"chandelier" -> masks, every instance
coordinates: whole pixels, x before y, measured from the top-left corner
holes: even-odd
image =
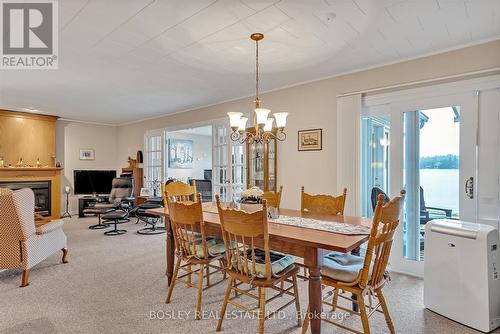
[[[253,117],[253,127],[247,129],[246,126],[248,118],[243,116],[243,113],[239,112],[227,112],[230,122],[230,126],[232,130],[231,139],[240,143],[248,142],[249,144],[258,143],[267,143],[271,140],[276,139],[283,142],[286,138],[286,134],[284,130],[286,124],[287,112],[273,113],[274,119],[268,117],[271,111],[271,110],[260,107],[259,92],[259,41],[263,39],[264,35],[261,33],[253,33],[250,37],[256,44],[256,86],[255,107]],[[276,127],[274,127],[274,122],[276,122]]]

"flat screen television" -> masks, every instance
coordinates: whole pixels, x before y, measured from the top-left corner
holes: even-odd
[[[112,180],[116,177],[116,170],[74,170],[74,194],[109,194],[111,191]]]

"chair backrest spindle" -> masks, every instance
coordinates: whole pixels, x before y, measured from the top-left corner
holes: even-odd
[[[267,202],[268,207],[273,207],[279,209],[280,205],[283,187],[284,186],[280,186],[280,188],[278,192],[271,191],[265,192],[263,193],[262,198],[266,200]]]
[[[315,213],[326,213],[339,215],[343,215],[345,205],[347,190],[345,187],[342,195],[336,197],[329,195],[312,195],[305,193],[303,185],[301,188],[301,211],[304,212],[308,211]]]
[[[255,243],[255,238],[263,238],[264,242],[264,254],[265,272],[266,279],[271,280],[272,276],[271,263],[269,245],[269,239],[267,215],[267,201],[263,200],[262,210],[251,213],[230,209],[222,208],[219,196],[216,194],[216,199],[226,252],[226,259],[229,270],[252,278],[257,276],[256,263],[257,257]]]
[[[182,202],[176,202],[171,200],[172,196],[166,191],[166,199],[169,211],[169,216],[171,223],[177,252],[178,256],[202,258],[208,258],[209,255],[206,243],[206,236],[203,215],[202,203],[201,198],[201,194],[197,194],[195,202],[184,203]],[[197,237],[197,233],[201,238],[201,255],[198,248],[200,244]]]
[[[165,186],[162,183],[162,195],[165,203],[167,202],[166,193],[169,193],[170,201],[179,202],[193,202],[197,200],[196,189],[196,183],[193,179],[192,186],[179,181],[171,182]]]
[[[372,227],[365,257],[363,267],[360,273],[360,284],[362,287],[369,285],[376,288],[384,281],[384,277],[388,262],[393,241],[394,233],[399,224],[400,217],[404,201],[405,191],[401,190],[400,195],[394,198],[384,205],[385,195],[379,194],[377,203],[374,214]]]

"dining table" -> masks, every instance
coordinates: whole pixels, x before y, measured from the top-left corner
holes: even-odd
[[[284,224],[273,222],[271,218],[268,223],[269,241],[270,249],[292,255],[303,259],[303,263],[308,269],[309,274],[308,287],[308,298],[311,321],[310,325],[311,333],[321,333],[322,300],[321,267],[325,251],[335,251],[343,253],[349,253],[357,249],[368,240],[368,234],[345,234],[317,229]],[[372,220],[365,217],[316,213],[291,209],[280,209],[276,214],[285,216],[305,218],[347,224],[371,226]],[[146,212],[164,217],[166,233],[166,272],[168,284],[171,284],[174,266],[175,247],[173,234],[169,218],[168,208],[148,209]],[[207,235],[223,238],[218,214],[213,205],[211,210],[204,210],[203,215]],[[263,247],[263,239],[255,238],[256,246]]]

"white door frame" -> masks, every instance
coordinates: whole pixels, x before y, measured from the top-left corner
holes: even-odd
[[[232,187],[230,182],[231,178],[230,144],[229,131],[229,124],[227,119],[220,119],[213,122],[212,125],[212,185],[212,193],[214,198],[216,194],[219,194],[218,188],[225,188],[226,198],[222,198],[221,201],[226,201],[231,198]],[[222,128],[226,128],[227,132],[225,142],[221,144],[215,142],[219,140],[217,127]],[[221,150],[225,156],[226,164],[218,160],[223,160],[223,158],[217,156],[217,152],[216,147],[224,148]],[[219,177],[220,167],[225,167],[226,171],[225,179],[221,182],[219,182],[220,176]]]
[[[225,152],[227,161],[227,165],[218,165],[223,166],[227,169],[226,174],[225,184],[219,184],[216,186],[226,188],[226,200],[231,201],[234,197],[235,184],[233,184],[235,177],[233,174],[233,167],[241,164],[237,163],[233,163],[233,148],[236,146],[243,146],[243,165],[245,168],[246,162],[246,143],[241,144],[232,140],[231,139],[231,130],[229,125],[229,121],[226,117],[222,119],[219,119],[213,122],[213,134],[212,141],[213,139],[212,152],[213,156],[212,160],[213,174],[215,179],[218,175],[218,172],[216,172],[215,162],[217,162],[216,151],[214,148],[217,145],[215,141],[217,139],[214,134],[216,127],[224,127],[226,130],[226,136],[224,145],[225,147]],[[245,187],[246,174],[244,170],[242,177],[243,177],[243,187]],[[213,182],[213,190],[215,189],[217,182]],[[213,191],[214,194],[217,192]]]
[[[167,143],[165,142],[168,137],[168,133],[186,129],[190,129],[195,128],[207,126],[211,126],[218,120],[209,120],[205,121],[196,122],[185,124],[166,127],[158,130],[164,131],[163,139],[164,143],[163,147]],[[168,163],[167,161],[168,157],[168,152],[164,147],[163,164],[163,173],[164,181],[166,181],[168,177],[167,169]],[[213,162],[212,165],[213,168]]]
[[[144,163],[143,163],[145,171],[144,176],[146,180],[145,181],[143,187],[146,187],[146,183],[150,178],[149,172],[148,157],[149,146],[148,139],[152,137],[160,136],[160,149],[161,155],[160,153],[161,158],[160,165],[161,170],[160,174],[161,176],[161,180],[157,180],[163,183],[165,178],[164,171],[164,162],[165,148],[163,144],[165,140],[165,135],[163,129],[157,129],[153,130],[148,130],[144,135]]]
[[[460,154],[460,209],[461,219],[475,221],[477,217],[477,196],[472,200],[467,201],[464,197],[462,186],[464,176],[463,173],[470,173],[477,181],[477,156],[476,152],[477,144],[478,108],[477,91],[485,89],[494,88],[500,86],[500,75],[474,79],[407,90],[384,94],[363,97],[363,109],[370,109],[370,114],[389,115],[391,124],[390,143],[391,141],[390,168],[390,195],[394,197],[403,187],[403,112],[410,111],[437,108],[441,106],[461,105],[461,118],[460,149],[473,154],[472,158],[466,160],[466,154]],[[391,256],[391,269],[400,272],[416,276],[423,277],[423,261],[405,260],[403,252],[403,228],[399,228],[396,233]],[[469,128],[465,133],[463,128],[467,123]]]
[[[470,199],[466,198],[462,185],[465,181],[465,177],[473,176],[476,180],[476,142],[477,120],[474,106],[475,96],[474,92],[469,93],[435,97],[391,104],[391,165],[391,195],[397,194],[404,187],[403,180],[403,171],[404,161],[403,152],[404,148],[403,133],[403,116],[405,112],[430,109],[453,106],[460,106],[460,162],[459,193],[460,202],[459,207],[461,220],[475,221],[476,215],[476,198]],[[402,272],[421,277],[423,277],[424,263],[421,261],[410,260],[405,258],[403,252],[403,221],[401,221],[401,227],[397,230],[392,250],[391,263],[391,269]]]
[[[213,127],[222,124],[227,124],[228,129],[227,146],[227,153],[226,151],[228,162],[227,179],[230,181],[232,176],[231,175],[232,168],[231,163],[231,155],[232,143],[230,138],[229,123],[226,117],[209,120],[177,125],[146,131],[144,138],[144,148],[146,148],[147,143],[146,141],[148,136],[153,135],[162,135],[162,174],[165,182],[168,176],[166,169],[168,153],[165,147],[165,140],[169,137],[167,133],[185,129],[207,126],[211,126]],[[213,149],[213,143],[212,145],[212,169],[214,172],[215,153]],[[227,188],[228,192],[228,196],[230,196],[233,189],[232,185],[229,181]],[[212,178],[212,191],[214,188],[215,181]],[[212,142],[214,139],[214,135],[212,132]]]

